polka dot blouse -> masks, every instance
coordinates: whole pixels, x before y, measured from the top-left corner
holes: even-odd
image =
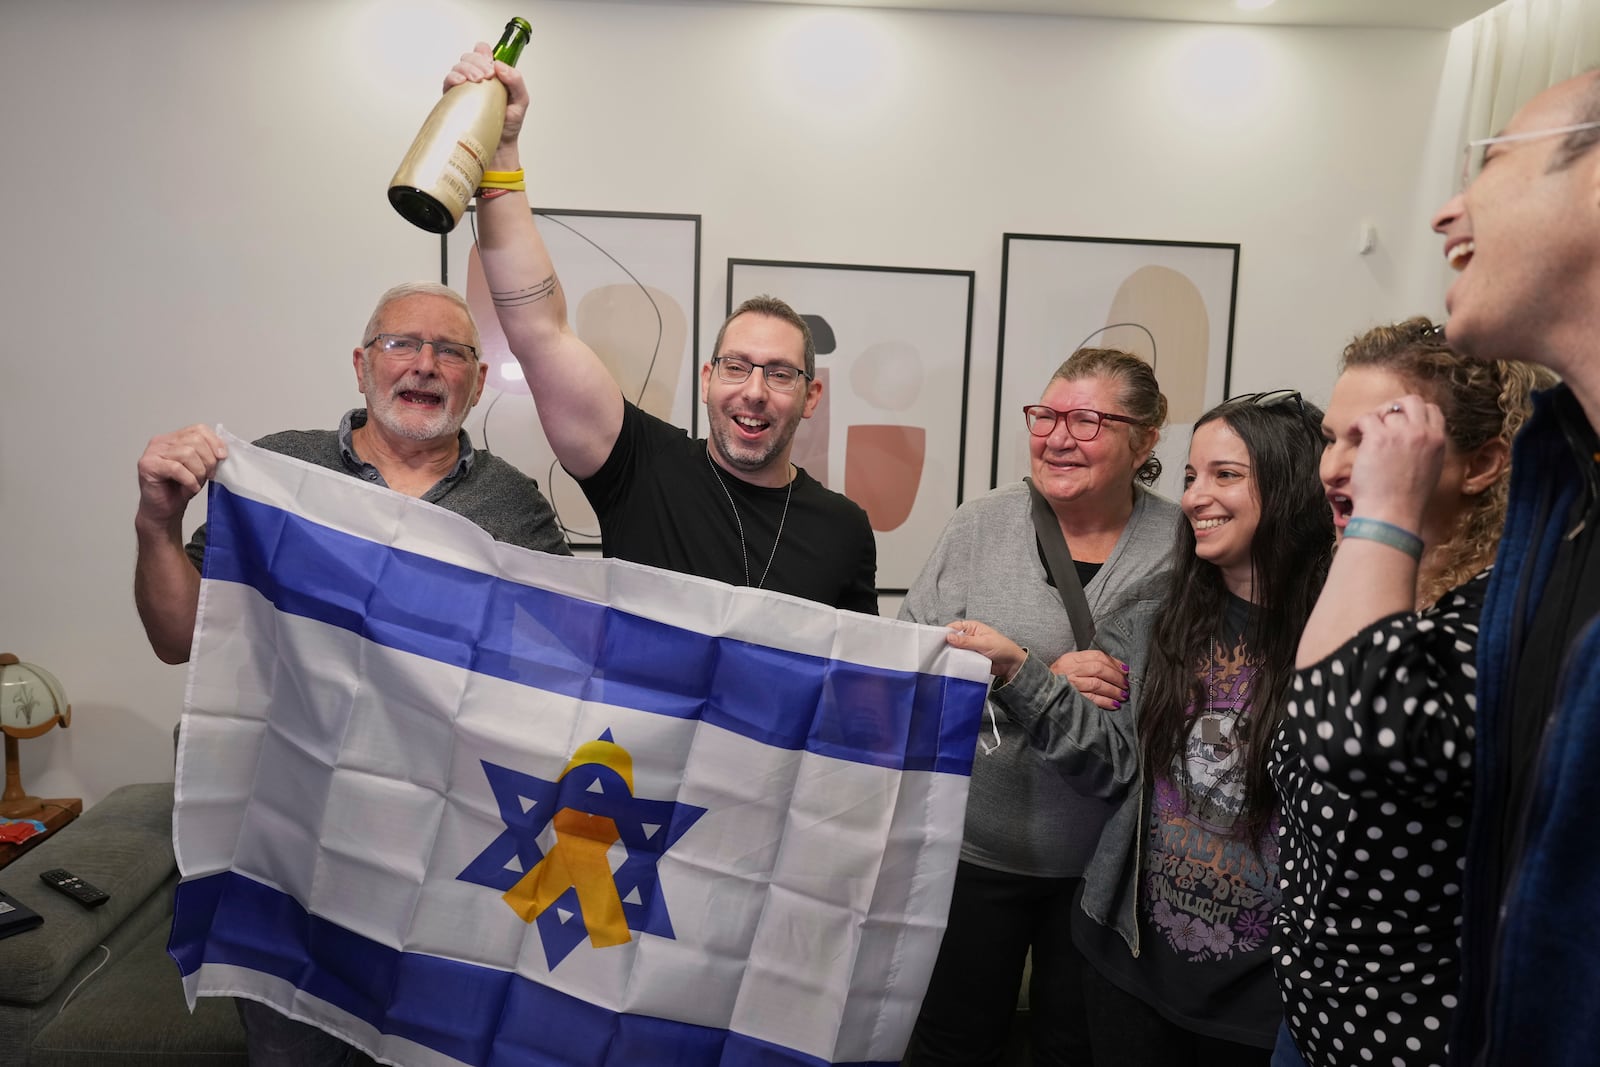
[[[1290,1030],[1308,1065],[1373,1064],[1400,1066],[1442,1064],[1458,986],[1462,872],[1471,800],[1476,638],[1487,579],[1486,570],[1420,614],[1408,612],[1376,621],[1318,664],[1296,672],[1270,765],[1280,795],[1282,900],[1273,931],[1273,958]]]

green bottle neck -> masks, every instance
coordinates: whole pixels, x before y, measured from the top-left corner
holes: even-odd
[[[500,39],[493,50],[493,58],[510,66],[516,65],[525,46],[531,38],[531,26],[525,19],[515,18],[508,22]]]

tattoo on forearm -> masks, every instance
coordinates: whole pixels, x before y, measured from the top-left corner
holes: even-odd
[[[555,296],[559,289],[559,280],[553,274],[533,286],[521,289],[501,291],[491,290],[490,295],[493,304],[498,307],[514,307],[537,302]]]

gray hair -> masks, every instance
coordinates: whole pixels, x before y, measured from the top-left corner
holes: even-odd
[[[1119,402],[1136,422],[1153,449],[1167,420],[1169,402],[1160,389],[1152,367],[1140,358],[1120,349],[1080,348],[1067,358],[1052,375],[1050,382],[1104,379],[1116,388]],[[1148,487],[1159,479],[1162,468],[1161,461],[1152,453],[1135,473],[1135,479]]]
[[[1565,137],[1552,157],[1549,167],[1550,171],[1558,171],[1570,165],[1600,141],[1600,128],[1590,128],[1570,133]],[[1600,66],[1587,69],[1580,77],[1588,78],[1588,84],[1584,88],[1569,120],[1574,125],[1600,121]]]
[[[381,295],[360,339],[363,345],[379,331],[379,324],[387,307],[400,300],[416,296],[429,296],[444,299],[458,307],[467,318],[471,334],[469,343],[481,355],[481,342],[478,327],[465,298],[453,289],[439,283],[423,281],[415,281],[396,285]]]

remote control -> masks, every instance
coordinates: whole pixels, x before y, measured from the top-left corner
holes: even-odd
[[[88,908],[93,908],[105,903],[109,898],[109,894],[89,884],[78,877],[63,869],[55,869],[41,872],[40,877],[45,884],[71,898]]]

